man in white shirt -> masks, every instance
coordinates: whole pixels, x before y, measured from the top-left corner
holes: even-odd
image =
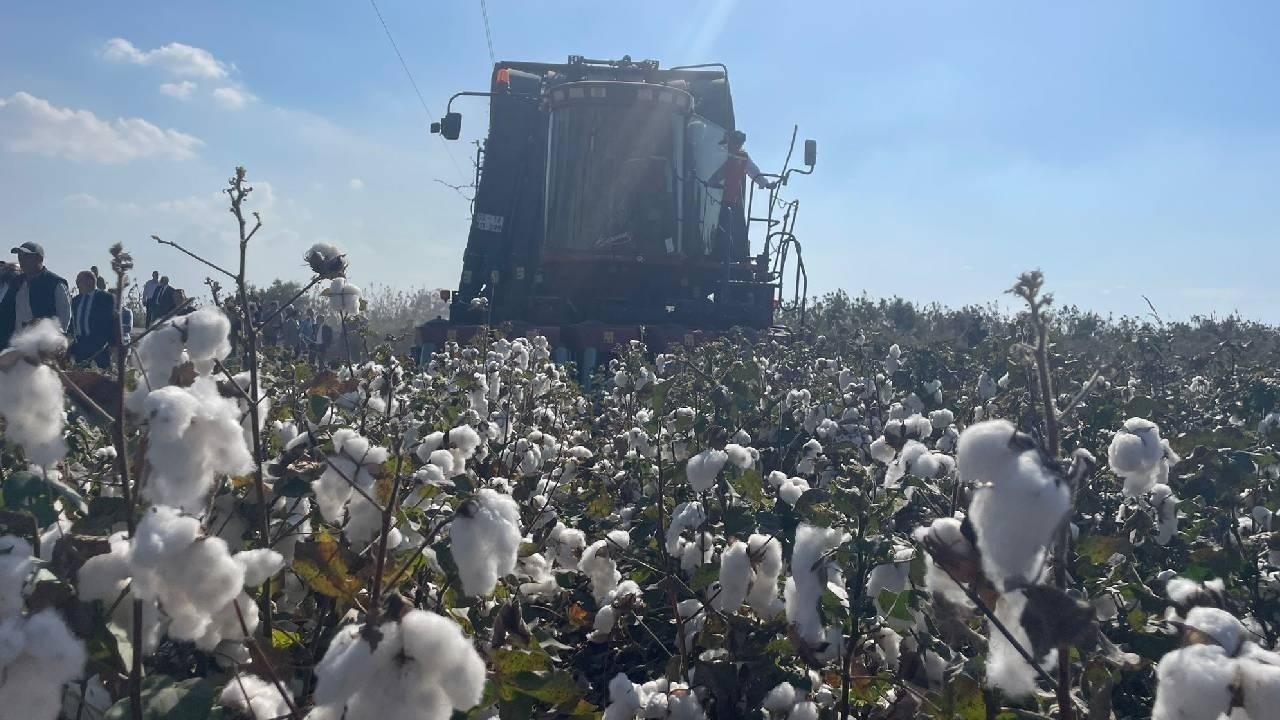
[[[156,293],[160,284],[158,271],[153,271],[151,278],[144,285],[142,291],[142,297],[144,308],[146,312],[146,324],[148,328],[151,324],[153,319],[153,307],[156,297]]]
[[[17,286],[8,290],[13,293],[14,330],[15,334],[35,321],[44,318],[56,318],[64,332],[68,331],[71,316],[70,299],[67,282],[47,269],[44,264],[45,256],[43,247],[34,242],[26,242],[10,250],[17,255],[20,269]]]

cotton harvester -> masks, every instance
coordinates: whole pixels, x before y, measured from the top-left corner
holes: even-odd
[[[759,202],[749,180],[744,216],[758,253],[731,250],[720,225],[721,189],[709,181],[728,156],[722,141],[736,127],[726,66],[715,64],[660,69],[657,61],[603,61],[571,56],[566,63],[500,62],[495,65],[489,92],[462,92],[451,97],[445,117],[431,128],[449,141],[459,138],[462,116],[451,107],[460,96],[489,98],[489,134],[477,152],[473,216],[458,289],[450,293],[449,319],[429,321],[417,328],[420,358],[452,341],[466,343],[490,329],[512,335],[544,335],[561,361],[574,359],[586,375],[620,345],[639,339],[658,352],[677,344],[692,345],[736,327],[756,334],[778,332],[773,316],[783,299],[783,274],[793,277],[793,299],[803,302],[807,279],[794,229],[799,201],[784,202],[777,196],[793,173],[810,174],[816,162],[816,142],[804,142],[804,170],[789,168],[791,150],[767,197]]]

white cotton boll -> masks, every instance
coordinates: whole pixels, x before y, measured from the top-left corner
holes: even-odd
[[[686,572],[693,572],[702,565],[709,563],[714,551],[714,539],[709,533],[703,532],[694,541],[686,541],[682,543],[680,552],[681,568]]]
[[[792,477],[785,480],[782,485],[778,488],[779,496],[783,501],[792,506],[796,504],[802,495],[811,488],[808,482],[802,478],[796,478]]]
[[[1149,504],[1157,511],[1157,543],[1163,546],[1169,543],[1177,531],[1177,504],[1181,501],[1173,495],[1170,486],[1163,484],[1156,484],[1151,487]]]
[[[896,457],[896,452],[893,447],[889,445],[884,436],[880,436],[873,441],[870,446],[870,451],[871,455],[874,460],[883,464],[889,464]]]
[[[146,456],[152,468],[147,483],[143,485],[143,496],[152,503],[176,507],[192,513],[200,512],[205,506],[216,476],[245,474],[252,469],[253,463],[240,422],[240,409],[235,401],[221,396],[214,380],[202,376],[189,388],[170,386],[150,392],[145,401],[149,430]]]
[[[768,483],[771,487],[778,488],[785,484],[788,478],[786,474],[779,471],[775,470],[770,472],[766,479]]]
[[[1113,438],[1108,450],[1109,464],[1113,472],[1124,478],[1124,493],[1130,496],[1138,496],[1149,491],[1154,484],[1167,482],[1169,467],[1180,459],[1160,436],[1160,427],[1151,421],[1140,418],[1131,418],[1126,420],[1123,427]]]
[[[437,685],[455,710],[470,710],[482,700],[486,676],[485,664],[457,623],[443,616],[421,610],[412,610],[403,617],[400,623],[405,654],[416,660],[421,672],[413,681]]]
[[[989,633],[986,686],[1000,690],[1012,698],[1025,697],[1035,692],[1038,674],[1035,668],[1028,664],[1015,647],[1003,633],[991,625]],[[1022,615],[1027,603],[1026,595],[1019,590],[999,596],[994,613],[1023,648],[1032,648],[1031,642],[1021,622]],[[1057,652],[1055,648],[1044,658],[1037,658],[1043,668],[1051,667],[1056,661]]]
[[[822,556],[837,547],[842,541],[842,534],[839,530],[816,527],[803,522],[797,528],[791,566],[792,575],[788,580],[785,593],[786,604],[785,609],[788,622],[796,625],[801,637],[811,644],[821,642],[825,633],[818,611],[818,603],[830,580],[830,576],[837,573],[832,567],[821,565],[814,567]]]
[[[927,438],[932,434],[934,426],[930,419],[918,414],[915,414],[908,417],[904,422],[904,430],[908,437],[919,438]]]
[[[754,458],[749,449],[738,444],[732,443],[726,445],[725,449],[729,462],[739,469],[745,470],[751,468],[754,464]]]
[[[768,535],[752,534],[747,541],[748,556],[753,559],[755,574],[746,598],[747,603],[757,615],[764,619],[770,619],[783,612],[784,608],[779,596],[778,581],[783,569],[782,550],[780,542]]]
[[[786,720],[818,720],[819,716],[819,709],[816,703],[807,700],[798,703],[793,707]]]
[[[917,529],[913,534],[916,539],[964,560],[976,560],[977,551],[963,534],[961,519],[953,517],[935,519],[930,526]],[[926,588],[933,594],[940,595],[953,604],[967,609],[973,605],[964,590],[940,567],[934,562],[932,556],[926,552],[925,557],[926,570],[925,579]]]
[[[723,612],[736,613],[746,598],[749,586],[754,578],[754,572],[748,552],[748,544],[733,540],[725,549],[721,555],[719,580],[721,589],[713,601],[713,606]]]
[[[606,642],[612,633],[615,626],[617,613],[615,609],[612,605],[605,605],[599,609],[593,621],[592,632],[588,635],[588,639],[593,642]]]
[[[361,291],[359,287],[349,283],[343,278],[334,278],[327,292],[329,299],[330,310],[340,315],[353,315],[359,313]]]
[[[1158,686],[1152,713],[1153,720],[1215,720],[1229,711],[1232,700],[1231,686],[1236,676],[1235,664],[1223,649],[1215,645],[1195,644],[1167,653],[1159,661],[1157,667]]]
[[[979,376],[977,388],[977,395],[980,401],[985,402],[995,397],[997,390],[997,384],[985,370]]]
[[[466,594],[470,596],[489,595],[500,578],[514,571],[522,536],[518,505],[511,497],[483,487],[473,498],[462,506],[449,527],[454,556]]]
[[[7,370],[0,370],[0,415],[5,421],[4,438],[22,447],[27,460],[40,467],[51,467],[66,456],[64,430],[66,421],[65,400],[61,380],[49,366],[19,360]],[[61,353],[66,347],[66,341],[54,320],[42,320],[16,334],[12,341],[14,350],[33,361],[43,354]]]
[[[762,703],[763,709],[776,713],[785,713],[791,710],[797,700],[797,692],[794,686],[787,682],[782,682],[767,693]]]
[[[251,720],[270,720],[290,714],[289,705],[274,684],[255,675],[241,674],[231,679],[219,695],[218,705],[236,710],[245,715]]]
[[[566,568],[577,568],[586,547],[585,534],[580,530],[567,527],[561,522],[557,522],[548,537],[547,546],[549,555],[553,558],[556,565]]]
[[[933,428],[941,430],[947,428],[955,422],[954,414],[951,410],[945,409],[940,409],[929,413],[928,418]]]
[[[691,488],[696,492],[704,492],[710,490],[714,485],[717,477],[730,457],[725,451],[708,449],[689,459],[686,468],[686,472]]]
[[[1235,617],[1226,611],[1212,607],[1198,606],[1191,609],[1183,622],[1186,626],[1194,628],[1206,634],[1233,656],[1238,652],[1248,632],[1243,624]]]
[[[224,360],[231,352],[230,339],[231,323],[221,309],[215,306],[201,308],[175,320],[175,324],[184,329],[186,334],[186,349],[191,360],[198,366],[204,364],[205,368],[198,368],[205,372],[212,370],[212,362]]]
[[[592,587],[592,593],[597,602],[603,602],[607,596],[617,588],[621,576],[617,569],[616,563],[609,555],[609,541],[601,540],[592,544],[585,549],[577,566],[580,571],[587,575]]]
[[[624,530],[616,529],[606,533],[606,538],[612,546],[618,547],[622,549],[627,549],[630,545],[630,536],[628,532]]]
[[[334,636],[324,656],[314,670],[317,681],[314,696],[316,704],[322,706],[336,705],[339,711],[335,717],[342,718],[341,708],[343,703],[362,688],[374,674],[382,671],[394,659],[400,648],[398,623],[384,623],[375,629],[353,624],[342,627]],[[376,648],[362,635],[362,631],[380,637]]]
[[[898,666],[900,658],[902,638],[896,631],[888,627],[881,627],[874,636],[879,653],[888,667],[895,670]]]
[[[630,681],[626,674],[620,672],[609,683],[609,697],[610,703],[604,712],[604,720],[633,720],[642,707],[642,702],[636,685]]]
[[[56,319],[49,318],[37,320],[15,334],[10,341],[11,349],[30,359],[37,360],[42,357],[57,355],[65,352],[68,346],[68,338],[62,331]]]
[[[39,543],[41,560],[47,563],[52,561],[54,552],[59,541],[71,532],[72,523],[64,517],[59,519],[41,532]]]
[[[32,548],[26,540],[10,535],[0,537],[0,619],[16,616],[22,613],[24,605],[23,588],[31,572]]]
[[[284,567],[284,558],[282,554],[270,549],[255,549],[238,552],[232,557],[244,570],[244,587],[258,587],[277,574]]]
[[[0,625],[0,634],[5,636],[3,644],[12,644],[13,657],[0,657],[0,708],[4,708],[5,716],[34,720],[54,720],[58,717],[63,693],[63,685],[80,675],[86,656],[82,643],[70,633],[61,617],[52,610],[45,610],[23,620],[15,618]]]
[[[682,538],[682,533],[695,530],[706,522],[706,514],[701,503],[695,501],[682,503],[675,508],[667,531],[666,546],[669,554],[674,555],[680,551],[680,542]]]
[[[1254,661],[1243,657],[1238,664],[1241,690],[1244,700],[1244,709],[1250,719],[1263,718],[1275,713],[1280,706],[1280,666]]]
[[[1041,568],[1044,550],[1069,510],[1070,492],[1068,486],[1045,468],[1038,453],[1032,449],[1020,450],[1013,425],[1002,419],[973,424],[961,434],[958,445],[957,466],[961,480],[976,485],[968,516],[974,527],[985,573],[999,588],[1031,579]]]

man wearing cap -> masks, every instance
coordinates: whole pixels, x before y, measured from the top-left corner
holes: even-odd
[[[45,253],[42,246],[34,242],[26,242],[10,250],[18,257],[19,272],[15,279],[6,283],[5,297],[0,299],[0,306],[8,317],[12,317],[12,332],[16,333],[39,319],[56,317],[64,333],[69,328],[71,312],[68,286],[65,280],[47,269],[44,264]],[[8,325],[8,321],[0,321],[0,329]]]
[[[777,184],[768,182],[743,148],[747,137],[742,131],[732,130],[727,132],[720,144],[727,146],[728,156],[720,168],[715,171],[709,180],[709,186],[722,188],[721,208],[716,235],[718,240],[717,255],[724,258],[726,249],[731,260],[745,262],[750,252],[745,211],[745,180],[749,175],[761,189],[771,189]]]
[[[104,290],[98,289],[95,275],[90,271],[81,271],[76,278],[78,294],[72,301],[72,341],[70,353],[75,362],[81,364],[94,364],[105,370],[110,364],[110,354],[107,349],[115,346],[121,330],[117,321],[114,297]]]

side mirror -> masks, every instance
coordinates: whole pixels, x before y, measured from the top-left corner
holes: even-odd
[[[462,117],[460,113],[452,112],[448,112],[440,122],[432,123],[430,129],[432,133],[441,134],[445,139],[452,140],[457,140],[460,135]]]
[[[811,168],[816,165],[817,151],[817,140],[809,139],[805,141],[804,152],[804,161],[806,165]]]

